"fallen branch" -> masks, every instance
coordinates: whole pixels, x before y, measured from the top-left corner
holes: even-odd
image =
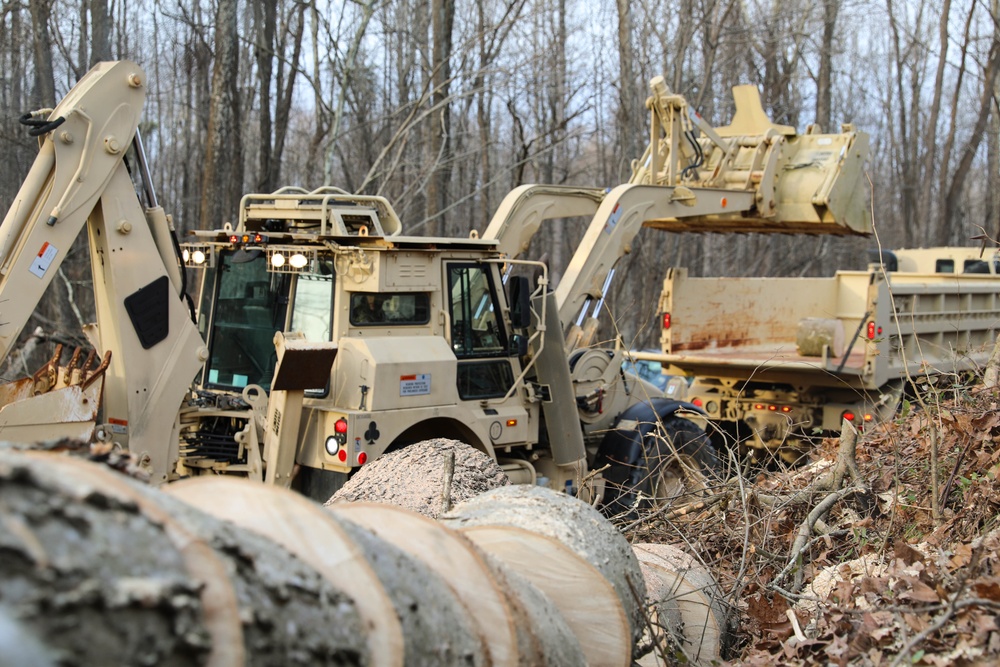
[[[709,497],[690,502],[678,507],[674,507],[668,504],[664,504],[655,511],[638,519],[623,527],[621,532],[626,533],[643,524],[656,519],[667,521],[684,516],[691,512],[712,507],[729,498],[730,494],[728,491],[720,491]]]
[[[786,570],[798,562],[805,549],[806,544],[816,525],[817,521],[827,514],[837,502],[852,494],[866,492],[867,489],[856,487],[845,488],[831,493],[813,509],[799,527],[795,540],[792,547],[789,565]],[[803,570],[800,566],[795,573],[795,582],[792,590],[800,590],[802,585]]]
[[[800,524],[791,548],[788,564],[774,579],[773,585],[779,585],[794,569],[795,579],[792,590],[797,591],[801,589],[803,578],[802,555],[810,543],[810,538],[824,518],[836,503],[853,494],[870,492],[868,486],[861,474],[856,461],[856,449],[858,433],[855,427],[845,419],[842,423],[842,430],[839,443],[837,459],[833,469],[805,490],[790,497],[788,501],[802,501],[821,491],[828,491],[827,495],[810,511],[805,520]],[[847,488],[841,488],[846,477],[850,476],[855,485]],[[824,533],[830,533],[829,528],[824,525]]]
[[[867,484],[861,474],[856,461],[856,451],[858,432],[852,423],[845,419],[842,423],[842,430],[840,436],[836,462],[833,468],[806,488],[793,494],[783,495],[755,494],[754,499],[764,505],[771,507],[779,505],[794,505],[811,501],[818,494],[836,491],[842,488],[845,477],[849,475],[856,486],[867,488]]]

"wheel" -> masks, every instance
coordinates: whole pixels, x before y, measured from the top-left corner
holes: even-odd
[[[680,497],[705,491],[719,471],[719,460],[707,434],[693,422],[670,413],[658,419],[652,414],[643,416],[633,428],[617,428],[605,436],[594,467],[610,466],[604,473],[605,491],[602,509],[606,516],[633,519],[643,512],[667,503],[685,502]]]
[[[719,472],[719,461],[714,448],[704,430],[690,421],[680,417],[671,417],[662,421],[653,432],[646,436],[646,463],[648,474],[640,490],[646,495],[646,507],[655,507],[667,502],[674,502],[683,496],[703,492],[711,486],[711,479]]]

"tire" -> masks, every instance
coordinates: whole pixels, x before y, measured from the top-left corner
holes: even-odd
[[[606,436],[594,467],[610,466],[604,473],[605,491],[602,510],[606,516],[632,520],[638,517],[640,513],[656,508],[666,503],[682,502],[685,495],[703,493],[719,473],[720,465],[715,449],[706,433],[693,422],[671,413],[657,419],[643,420],[636,429],[612,431]]]
[[[663,420],[656,430],[647,436],[646,461],[649,472],[641,487],[646,498],[644,502],[647,508],[656,507],[686,495],[704,492],[711,484],[712,478],[719,474],[720,464],[715,449],[706,433],[691,421],[675,416]]]

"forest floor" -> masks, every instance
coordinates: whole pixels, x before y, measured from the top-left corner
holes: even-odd
[[[781,470],[731,476],[728,482],[631,528],[626,534],[632,542],[668,541],[681,544],[716,575],[730,610],[731,636],[727,657],[732,665],[975,665],[1000,663],[1000,433],[1000,397],[982,388],[927,395],[919,406],[905,402],[899,418],[860,433],[855,444],[851,435],[824,440],[806,464]]]

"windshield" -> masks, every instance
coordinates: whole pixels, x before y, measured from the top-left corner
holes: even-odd
[[[249,384],[257,384],[269,390],[276,360],[273,339],[275,331],[283,330],[288,300],[289,274],[267,273],[265,255],[258,251],[230,251],[220,253],[214,312],[209,339],[210,355],[204,378],[207,386],[236,390],[241,390]]]

